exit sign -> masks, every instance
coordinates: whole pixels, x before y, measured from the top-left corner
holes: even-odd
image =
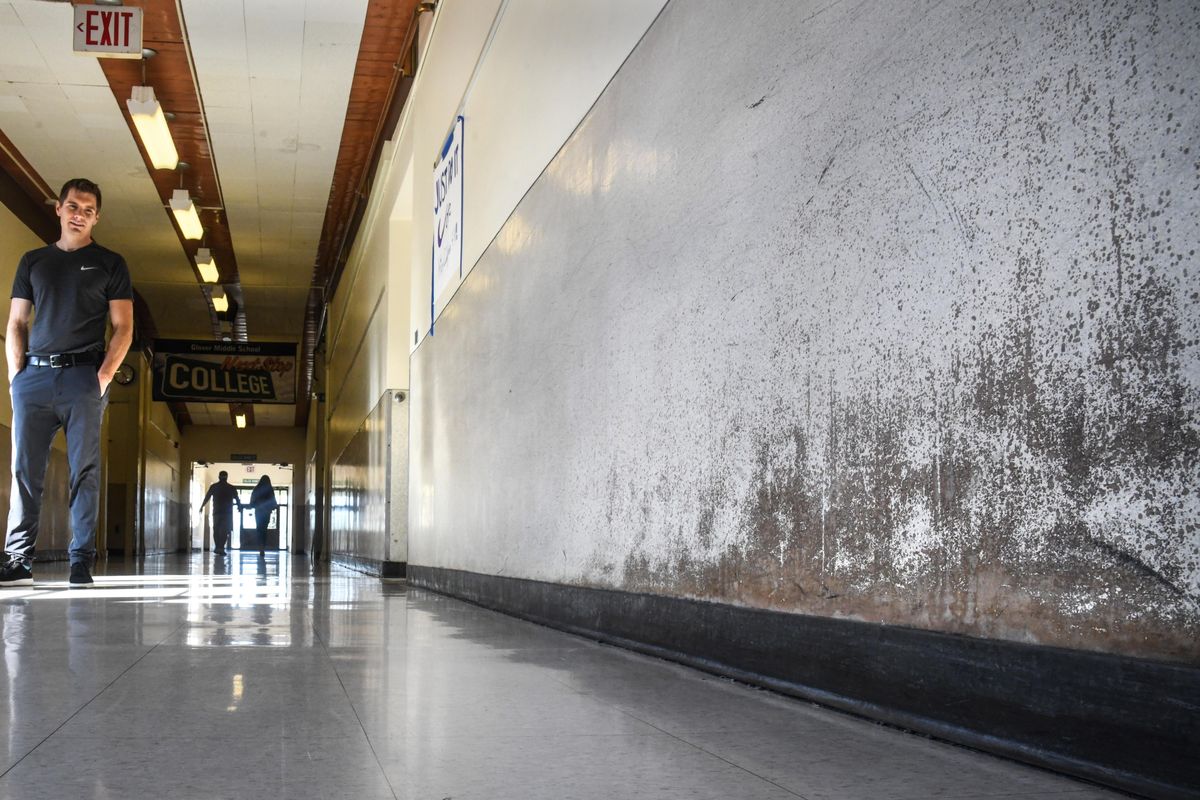
[[[138,7],[106,7],[91,5],[76,5],[74,11],[73,50],[78,53],[87,53],[101,57],[124,58],[142,58],[142,29],[143,9]]]

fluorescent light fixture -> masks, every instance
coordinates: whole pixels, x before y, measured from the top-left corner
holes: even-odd
[[[211,297],[214,310],[219,313],[227,312],[229,305],[228,299],[221,287],[214,287],[212,291]]]
[[[170,202],[170,207],[185,238],[191,240],[200,240],[203,236],[203,227],[194,204],[185,189],[178,189],[173,192]]]
[[[218,282],[219,274],[214,258],[208,248],[199,248],[196,254],[196,265],[200,274],[202,281],[214,284]]]
[[[130,114],[140,139],[150,158],[152,165],[157,169],[176,169],[179,159],[162,107],[155,99],[153,87],[133,86],[132,97],[127,102]]]
[[[235,414],[235,423],[237,428],[242,429],[246,427],[247,422],[247,418],[245,414]]]

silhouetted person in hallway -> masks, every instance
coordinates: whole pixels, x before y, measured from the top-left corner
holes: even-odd
[[[249,504],[254,510],[258,534],[258,544],[260,556],[265,554],[265,546],[268,526],[272,511],[279,508],[272,485],[268,476],[264,474],[252,492]]]
[[[227,545],[230,541],[233,527],[233,508],[235,503],[240,513],[242,505],[236,488],[227,482],[228,473],[223,470],[218,473],[218,481],[210,486],[201,505],[202,510],[211,498],[213,502],[213,525],[214,553],[224,554]]]

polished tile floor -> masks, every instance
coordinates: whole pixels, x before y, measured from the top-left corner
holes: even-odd
[[[679,798],[749,799],[1050,798],[1093,800],[1120,796],[1070,779],[907,734],[663,662],[547,629],[434,594],[383,582],[335,567],[314,574],[305,559],[235,553],[227,560],[179,556],[149,558],[144,564],[103,563],[94,590],[68,590],[65,565],[37,565],[34,588],[0,590],[3,758],[0,798],[321,798],[444,800]]]

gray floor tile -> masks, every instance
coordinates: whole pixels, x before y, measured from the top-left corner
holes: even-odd
[[[669,736],[659,734],[648,736],[598,736],[590,735],[523,738],[472,737],[466,738],[415,738],[400,746],[379,750],[396,795],[413,800],[450,797],[461,800],[608,800],[612,798],[659,798],[663,800],[776,800],[795,800],[792,793]]]
[[[958,747],[862,722],[857,732],[850,726],[832,726],[824,734],[796,736],[780,730],[765,730],[758,732],[683,734],[681,738],[717,756],[776,783],[811,800],[848,800],[855,799],[922,800],[926,798],[983,798],[1056,796],[1086,790],[1079,782]],[[1120,798],[1118,793],[1102,793],[1096,797]]]
[[[536,798],[807,798],[811,800],[915,800],[919,798],[1057,798],[1110,800],[1115,794],[1045,772],[911,735],[652,658],[571,636],[455,600],[335,568],[315,578],[306,562],[280,556],[259,575],[256,557],[215,567],[210,559],[152,558],[139,565],[110,562],[97,571],[98,589],[82,594],[61,588],[66,565],[40,567],[34,592],[0,591],[0,743],[0,798],[82,797],[410,798],[414,800]]]
[[[369,746],[361,735],[356,739],[293,740],[256,737],[193,740],[153,735],[129,738],[107,736],[93,739],[50,739],[0,779],[0,797],[4,800],[59,800],[70,797],[105,798],[171,798],[175,800],[210,800],[214,798],[246,798],[256,800],[326,800],[334,798],[390,799],[394,796]]]

